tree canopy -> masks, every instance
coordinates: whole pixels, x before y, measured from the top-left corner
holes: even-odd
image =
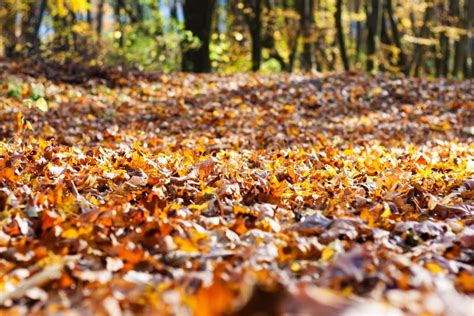
[[[159,1],[143,0],[138,1],[118,0],[40,0],[0,0],[1,44],[6,57],[39,56],[63,63],[78,62],[95,65],[118,65],[147,70],[208,72],[212,71],[233,72],[247,70],[272,72],[277,71],[314,71],[353,70],[375,72],[403,73],[418,76],[423,74],[435,77],[442,76],[469,78],[473,76],[474,43],[473,38],[474,3],[467,0],[326,0],[163,0]]]

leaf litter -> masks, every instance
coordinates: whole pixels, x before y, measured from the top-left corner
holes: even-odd
[[[394,314],[468,315],[472,313],[474,274],[474,153],[472,129],[474,120],[474,82],[360,76],[352,73],[322,77],[295,75],[162,75],[149,82],[144,76],[112,86],[98,79],[75,85],[6,72],[1,75],[0,95],[0,281],[2,314],[61,314],[67,312],[110,315],[143,314],[215,315],[226,314],[322,314],[329,315]],[[31,106],[22,102],[38,84],[44,87],[45,94]],[[21,99],[9,92],[9,82],[21,83]]]

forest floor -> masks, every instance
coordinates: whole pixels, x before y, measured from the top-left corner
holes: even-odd
[[[251,74],[219,75],[172,74],[156,76],[152,82],[145,77],[119,78],[112,83],[95,78],[76,85],[4,70],[0,77],[0,314],[44,313],[50,315],[68,311],[70,315],[189,314],[201,315],[238,314],[372,315],[431,314],[472,315],[474,300],[474,82],[361,76],[356,74],[336,74],[323,77],[299,75],[260,76]]]

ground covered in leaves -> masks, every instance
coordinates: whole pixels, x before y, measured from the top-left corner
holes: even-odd
[[[180,315],[263,314],[379,315],[426,314],[472,315],[474,291],[474,145],[474,81],[459,82],[380,77],[372,78],[354,74],[316,76],[196,75],[163,75],[150,82],[145,77],[107,82],[95,79],[77,86],[5,71],[0,77],[0,301],[2,314],[42,313],[51,314],[73,311],[71,315],[172,314]]]

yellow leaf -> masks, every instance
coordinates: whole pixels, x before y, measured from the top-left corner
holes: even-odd
[[[40,99],[36,100],[35,104],[34,104],[36,108],[38,108],[40,111],[45,112],[48,110],[48,105],[45,99],[43,98],[38,98]]]
[[[33,129],[33,128],[30,122],[28,121],[26,121],[26,123],[24,125],[25,130],[29,130],[32,131]]]
[[[295,262],[294,261],[291,265],[291,267],[290,267],[293,272],[298,272],[302,269],[301,268],[300,264],[299,264]]]
[[[290,114],[295,112],[296,111],[293,105],[286,104],[288,105],[284,105],[283,109],[285,113],[286,112]]]
[[[372,89],[369,93],[370,96],[373,96],[381,94],[384,91],[379,87]]]
[[[322,251],[321,258],[322,261],[326,261],[330,260],[333,256],[335,251],[334,250],[334,249],[327,247],[329,248],[326,248]]]
[[[63,17],[67,15],[67,10],[65,5],[64,0],[56,0],[53,2],[52,0],[50,5],[51,7],[53,16],[54,15],[58,15],[62,17]]]
[[[90,6],[87,0],[70,0],[70,3],[69,3],[71,10],[75,13],[83,13],[87,12],[87,11]]]
[[[196,211],[201,212],[207,209],[209,202],[206,202],[202,204],[195,204],[189,205],[189,207],[191,210],[195,210]]]
[[[23,130],[24,122],[23,115],[20,111],[18,114],[17,112],[17,127],[19,132],[21,132]]]
[[[74,228],[70,228],[62,232],[61,236],[65,238],[72,239],[74,239],[78,237],[79,236],[79,232],[75,229]]]
[[[199,252],[199,248],[197,248],[195,244],[189,240],[181,237],[180,236],[176,236],[174,239],[175,244],[178,246],[180,250],[189,253],[194,253]]]
[[[49,143],[51,142],[49,142],[45,140],[41,137],[39,137],[38,142],[39,147],[43,150],[44,149],[51,144]]]
[[[211,187],[207,187],[205,188],[201,191],[202,196],[203,195],[210,194],[215,194],[216,190],[215,188]]]
[[[470,159],[467,160],[466,171],[467,173],[471,173],[474,172],[474,160]]]
[[[61,237],[70,239],[74,239],[77,238],[82,235],[87,235],[91,233],[93,229],[90,225],[89,227],[79,227],[78,229],[72,228],[70,228],[66,230],[61,233]]]
[[[442,267],[438,264],[434,262],[430,262],[425,265],[425,266],[430,272],[435,273],[440,273],[444,271]]]
[[[387,218],[391,216],[392,214],[392,213],[389,206],[386,203],[384,206],[384,210],[382,214],[380,216],[383,218]]]
[[[346,287],[342,289],[341,294],[345,296],[347,296],[353,293],[353,288],[350,286],[346,286]]]

